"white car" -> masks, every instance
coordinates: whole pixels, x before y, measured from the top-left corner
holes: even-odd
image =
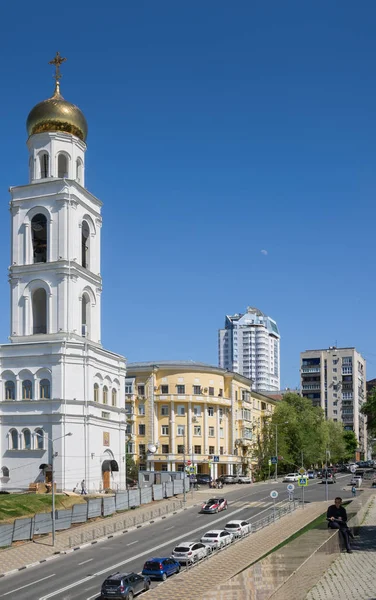
[[[242,520],[232,520],[226,524],[224,529],[229,532],[233,534],[235,538],[241,537],[251,532],[251,525],[248,521]]]
[[[238,483],[247,484],[251,484],[252,482],[252,478],[249,476],[242,475],[238,476]]]
[[[359,476],[355,475],[356,476],[353,476],[350,482],[350,485],[352,485],[360,487],[362,483],[362,477],[358,475]]]
[[[283,482],[296,482],[298,481],[300,477],[299,473],[289,473],[284,477]]]
[[[225,546],[230,544],[233,542],[234,538],[233,534],[228,531],[224,530],[211,530],[206,532],[202,538],[201,537],[201,542],[210,546],[214,549],[218,549]]]
[[[180,563],[194,563],[205,557],[212,552],[212,548],[208,545],[201,542],[184,541],[174,548],[171,557]]]

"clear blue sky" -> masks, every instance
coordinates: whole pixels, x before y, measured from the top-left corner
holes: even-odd
[[[63,67],[62,91],[65,98],[79,105],[88,119],[89,130],[86,172],[88,189],[104,201],[103,216],[102,272],[104,283],[101,339],[107,348],[124,354],[130,360],[192,359],[217,364],[217,331],[226,316],[254,305],[277,320],[282,336],[282,386],[297,386],[299,379],[299,351],[336,344],[356,346],[368,360],[368,377],[376,376],[375,322],[376,112],[376,3],[372,0],[256,2],[250,0],[189,2],[167,0],[95,2],[66,0],[63,4],[20,1],[3,5],[0,14],[1,86],[0,186],[3,200],[0,251],[0,340],[6,341],[9,333],[9,293],[8,289],[9,239],[8,186],[27,183],[26,116],[34,104],[53,93],[52,67],[47,64],[58,49],[68,60]]]

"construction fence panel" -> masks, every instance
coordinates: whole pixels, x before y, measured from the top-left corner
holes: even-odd
[[[164,497],[169,498],[167,497],[172,497],[174,492],[173,491],[173,483],[171,482],[166,482],[164,485]]]
[[[102,515],[102,499],[100,498],[96,498],[94,499],[90,499],[86,502],[88,503],[87,516],[88,519],[92,518],[99,517]]]
[[[183,493],[183,487],[184,483],[183,480],[174,480],[173,483],[173,491],[174,495],[180,494]]]
[[[3,525],[0,525],[0,547],[4,547],[11,546],[13,538],[13,523],[8,525],[7,524]]]
[[[87,521],[88,505],[85,501],[85,504],[76,504],[72,506],[72,524],[80,523],[84,523]]]
[[[157,500],[162,500],[163,498],[163,488],[162,484],[156,484],[152,486],[153,499],[156,501]]]
[[[110,496],[112,497],[103,498],[102,501],[102,513],[104,517],[107,516],[114,514],[116,511],[115,500],[115,496]]]
[[[20,518],[15,520],[14,522],[13,537],[13,541],[31,540],[32,530],[32,518],[30,517],[28,518]]]
[[[152,488],[150,487],[146,487],[148,488],[142,488],[141,491],[141,504],[148,504],[152,502]]]
[[[127,510],[129,505],[128,502],[128,492],[121,492],[116,494],[115,499],[116,511],[118,511]]]
[[[129,501],[129,508],[136,506],[139,506],[141,502],[140,495],[140,490],[138,489],[133,489],[135,490],[130,490],[128,491]]]
[[[35,515],[33,519],[33,526],[32,535],[38,535],[50,533],[52,532],[52,512],[48,513],[40,513]]]
[[[56,531],[63,530],[70,528],[72,524],[72,509],[64,509],[60,510],[56,510],[56,516],[55,527]]]

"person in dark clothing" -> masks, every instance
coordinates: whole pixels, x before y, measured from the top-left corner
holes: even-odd
[[[352,553],[349,537],[354,538],[348,527],[347,522],[347,514],[346,510],[342,505],[342,500],[340,497],[336,497],[333,505],[329,506],[327,512],[328,527],[332,529],[339,529],[347,551],[348,553]]]

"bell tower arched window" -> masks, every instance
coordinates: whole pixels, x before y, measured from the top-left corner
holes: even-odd
[[[43,288],[39,288],[33,293],[32,298],[33,329],[33,334],[43,334],[47,333],[47,296],[46,292]]]
[[[90,309],[90,300],[88,294],[84,293],[82,296],[82,336],[84,337],[88,337],[89,335],[89,325],[90,313],[89,315]]]
[[[68,158],[65,154],[61,153],[58,156],[58,177],[61,178],[67,178],[68,176]]]
[[[23,445],[24,449],[30,450],[31,448],[31,434],[29,429],[25,429],[22,433],[23,433]]]
[[[5,384],[5,399],[8,400],[15,400],[15,385],[13,381],[6,381]]]
[[[31,222],[32,243],[33,249],[33,262],[38,263],[47,262],[47,219],[45,215],[41,214],[36,214],[33,218]]]
[[[51,397],[51,390],[50,381],[47,379],[42,379],[40,382],[40,399],[50,399]]]
[[[81,159],[77,159],[76,164],[76,179],[79,184],[82,185],[82,173],[83,167]]]
[[[85,221],[83,221],[82,224],[81,240],[82,252],[82,265],[85,269],[89,267],[89,249],[90,229],[88,223]]]
[[[103,389],[103,404],[108,404],[108,390],[107,386],[104,386]]]
[[[96,382],[94,385],[94,402],[99,402],[99,386]]]
[[[31,400],[32,398],[32,383],[30,380],[26,380],[22,382],[22,399],[25,400]]]
[[[48,153],[44,152],[43,153],[39,155],[40,165],[40,174],[41,178],[48,178],[49,176],[49,157]]]
[[[10,432],[10,448],[14,450],[18,449],[19,445],[19,439],[18,432],[16,429],[12,429]]]

